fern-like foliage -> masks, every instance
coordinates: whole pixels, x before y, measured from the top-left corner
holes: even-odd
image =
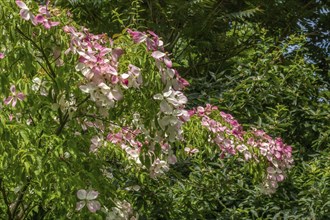
[[[249,9],[242,11],[230,13],[225,16],[229,18],[230,19],[239,19],[250,18],[257,14],[258,13],[262,12],[262,10],[258,7],[255,8]]]

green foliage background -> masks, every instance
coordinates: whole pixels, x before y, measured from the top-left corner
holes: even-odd
[[[77,0],[69,2],[59,1],[60,5],[70,8],[76,19],[97,32],[116,33],[121,27],[130,27],[155,30],[167,43],[166,48],[175,59],[181,74],[190,80],[191,86],[188,92],[193,105],[208,102],[217,105],[231,113],[247,126],[253,126],[263,129],[272,135],[284,137],[286,143],[294,145],[295,166],[290,174],[290,178],[273,197],[262,196],[249,186],[249,179],[243,174],[234,175],[219,164],[214,164],[210,161],[188,161],[182,164],[178,164],[175,170],[180,176],[170,188],[164,188],[164,196],[160,191],[154,197],[162,206],[155,205],[156,210],[148,212],[155,218],[174,219],[178,218],[223,219],[323,219],[330,215],[329,204],[330,197],[329,186],[330,109],[329,104],[330,97],[329,86],[329,21],[329,3],[325,1],[261,1],[257,0],[237,1],[233,0],[223,1],[212,0],[186,1],[157,1],[81,1]],[[222,188],[217,186],[217,182],[225,178],[240,182],[230,188],[229,193],[223,193]],[[173,203],[169,202],[168,196],[175,198]],[[168,216],[164,213],[177,213]]]
[[[118,167],[112,180],[100,182],[90,179],[90,184],[103,189],[111,199],[113,190],[123,195],[133,204],[142,219],[326,219],[330,214],[330,163],[330,139],[329,44],[327,40],[329,27],[329,4],[325,1],[266,1],[252,0],[244,1],[228,0],[224,1],[212,0],[149,0],[118,1],[112,0],[59,0],[54,2],[57,6],[70,9],[76,22],[87,27],[96,33],[108,33],[110,37],[128,27],[144,30],[152,29],[162,37],[181,74],[190,81],[192,87],[187,91],[192,107],[204,103],[212,103],[234,115],[246,127],[252,126],[263,129],[273,136],[280,136],[294,147],[295,165],[286,181],[273,196],[263,196],[253,184],[253,180],[245,166],[230,159],[219,162],[215,153],[206,148],[204,154],[207,158],[200,156],[188,158],[182,153],[181,162],[176,164],[165,177],[155,180],[142,175],[132,175],[133,171],[124,170],[128,161],[116,160],[124,156],[119,152],[109,149],[114,155],[108,155],[104,152],[103,164],[96,164],[98,160],[79,161],[89,149],[82,152],[76,141],[64,141],[53,134],[59,126],[49,126],[55,113],[42,103],[33,103],[33,107],[22,112],[24,120],[28,118],[30,113],[40,112],[38,120],[44,123],[27,130],[7,124],[2,124],[1,139],[13,139],[22,149],[10,164],[0,164],[13,173],[2,178],[0,182],[20,182],[21,186],[32,184],[35,191],[27,200],[36,201],[41,198],[48,198],[47,204],[63,203],[63,208],[52,209],[35,203],[33,217],[41,219],[53,219],[59,216],[68,216],[67,208],[76,202],[74,194],[64,205],[63,194],[86,184],[73,174],[89,178],[89,170],[108,163]],[[29,66],[31,77],[37,74],[38,64],[29,62],[33,57],[20,57],[21,51],[32,54],[34,58],[41,56],[30,43],[22,40],[12,39],[23,36],[11,34],[6,41],[3,37],[1,42],[26,42],[15,45],[15,53],[8,54],[8,60],[17,60],[16,65]],[[58,159],[68,148],[79,167],[72,167],[64,161]],[[78,76],[72,75],[61,82],[53,82],[69,92],[79,93],[68,86],[71,80],[77,80]],[[9,84],[7,75],[1,74],[0,93],[7,96]],[[0,23],[10,33],[17,33],[16,25],[3,18]],[[41,177],[40,172],[46,172],[43,178],[54,179],[54,185],[40,185],[44,180],[29,182],[36,177]],[[16,154],[15,145],[0,149],[3,156]],[[135,191],[126,192],[124,188],[137,183],[142,186],[138,195]],[[25,74],[12,72],[10,77],[18,82],[27,80],[19,77]],[[0,16],[4,18],[13,9],[1,8]],[[68,66],[60,71],[74,73],[74,66]],[[31,149],[40,150],[39,158],[32,157]],[[58,46],[65,48],[64,40],[53,39]],[[6,69],[17,70],[11,63],[5,63]],[[47,142],[48,150],[37,148]],[[1,203],[0,216],[5,216],[4,209]],[[87,218],[87,213],[82,213],[78,218]],[[44,194],[55,190],[55,184],[57,193]],[[50,127],[41,133],[42,127]],[[18,88],[24,92],[28,88]],[[30,31],[26,25],[25,33]]]

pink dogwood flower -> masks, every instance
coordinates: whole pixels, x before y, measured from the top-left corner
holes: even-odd
[[[127,30],[127,31],[131,36],[132,37],[134,42],[137,43],[141,43],[145,41],[146,41],[147,37],[147,34],[145,32],[133,31],[130,29]]]
[[[9,105],[11,103],[12,103],[12,107],[16,107],[15,106],[17,102],[17,98],[18,99],[22,101],[25,97],[25,95],[21,92],[16,92],[16,88],[15,85],[12,85],[10,88],[11,93],[12,91],[12,95],[8,97],[8,98],[4,100],[4,104]]]
[[[0,59],[3,59],[5,57],[4,53],[0,52]]]
[[[35,18],[35,17],[31,11],[30,10],[25,3],[19,0],[17,0],[16,3],[19,8],[21,8],[20,12],[20,16],[25,20],[31,20],[34,25],[36,25]]]
[[[159,51],[155,51],[150,55],[157,60],[164,61],[165,65],[169,68],[173,67],[172,66],[172,62],[169,58],[166,53]]]
[[[196,148],[192,148],[192,149],[188,147],[185,147],[184,150],[188,155],[192,155],[197,153],[200,151]]]
[[[87,205],[88,210],[93,213],[94,213],[101,208],[101,204],[97,201],[95,200],[98,196],[99,193],[96,191],[92,190],[87,192],[87,191],[83,189],[79,189],[81,190],[78,190],[77,195],[78,199],[82,200],[76,203],[76,210],[79,211],[86,205]]]
[[[20,12],[20,16],[25,20],[31,20],[31,21],[33,24],[34,25],[42,24],[46,29],[50,29],[51,27],[56,26],[60,24],[60,22],[56,22],[48,20],[47,18],[48,18],[51,16],[48,10],[48,6],[49,2],[48,0],[46,6],[43,6],[39,7],[39,14],[35,15],[37,16],[34,15],[23,1],[17,0],[16,3],[19,8],[21,8]]]
[[[48,20],[47,18],[51,17],[51,16],[48,9],[49,1],[47,1],[46,6],[43,6],[39,7],[39,14],[35,16],[35,22],[38,23],[42,24],[45,28],[46,29],[50,29],[52,27],[56,26],[60,24],[60,22],[56,22]]]

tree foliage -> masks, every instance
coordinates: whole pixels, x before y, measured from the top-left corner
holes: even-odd
[[[329,215],[329,124],[329,77],[327,31],[328,5],[322,1],[219,1],[215,0],[177,1],[133,1],[77,0],[48,2],[31,0],[24,2],[0,1],[0,29],[2,36],[0,47],[0,96],[2,100],[0,112],[0,218],[19,219],[257,219],[293,218],[324,219]],[[291,148],[295,159],[295,166],[289,171],[292,164]],[[238,120],[214,107],[234,114]],[[186,77],[191,85],[187,88],[188,83],[182,76]]]

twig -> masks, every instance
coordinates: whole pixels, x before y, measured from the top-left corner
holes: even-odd
[[[27,182],[19,193],[19,194],[13,206],[12,211],[13,209],[12,214],[12,216],[16,216],[15,215],[18,209],[18,207],[23,200],[24,194],[30,184],[30,180],[27,181],[29,182]]]
[[[28,36],[21,30],[19,29],[17,25],[16,26],[16,30],[26,39],[31,42],[33,46],[37,48],[38,51],[40,51],[45,61],[47,66],[48,66],[50,73],[43,68],[43,66],[41,66],[51,78],[51,79],[55,81],[56,74],[55,73],[51,66],[51,65],[42,47],[43,46],[40,46],[32,39]],[[38,63],[40,64],[39,61]]]

